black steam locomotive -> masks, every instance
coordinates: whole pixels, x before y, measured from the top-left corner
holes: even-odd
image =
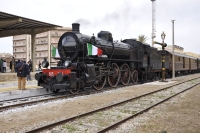
[[[50,69],[43,69],[41,73],[36,73],[35,77],[38,82],[38,86],[42,86],[54,92],[57,92],[61,89],[65,89],[72,93],[76,93],[82,88],[93,86],[93,88],[99,90],[103,89],[106,83],[112,87],[116,87],[120,83],[126,86],[131,81],[134,83],[141,81],[153,80],[159,78],[160,76],[162,66],[161,57],[161,53],[155,48],[147,44],[144,44],[134,39],[126,39],[119,42],[117,41],[113,41],[112,34],[107,31],[100,31],[97,36],[89,36],[79,33],[79,24],[75,23],[72,26],[72,32],[67,32],[62,35],[59,40],[58,45],[58,51],[60,56],[60,60],[57,67],[51,67]],[[166,57],[165,62],[165,66],[166,72],[169,68],[169,58]],[[42,66],[46,68],[50,65],[47,60],[42,62]]]

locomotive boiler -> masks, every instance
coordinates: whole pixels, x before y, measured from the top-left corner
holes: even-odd
[[[79,28],[79,24],[75,23],[72,26],[72,32],[67,32],[63,34],[60,38],[58,42],[58,52],[60,56],[60,60],[57,66],[55,67],[48,68],[49,64],[47,60],[42,61],[42,66],[47,69],[43,69],[42,72],[36,74],[35,77],[38,81],[38,85],[43,87],[49,89],[54,92],[58,92],[60,89],[64,89],[73,93],[77,93],[80,89],[93,86],[93,88],[99,90],[103,89],[106,83],[112,87],[116,87],[120,83],[124,85],[128,84],[131,79],[134,84],[139,80],[147,80],[147,78],[152,78],[152,74],[149,73],[150,70],[154,70],[154,74],[153,77],[156,77],[156,70],[160,70],[161,65],[159,65],[159,57],[161,57],[158,53],[156,48],[151,48],[148,44],[144,44],[134,39],[126,39],[122,41],[118,42],[113,40],[112,34],[108,31],[100,31],[97,36],[98,37],[85,35],[80,33]],[[152,56],[153,60],[150,60]]]

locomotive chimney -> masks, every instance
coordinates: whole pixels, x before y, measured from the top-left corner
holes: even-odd
[[[80,33],[79,28],[80,24],[78,23],[72,23],[72,31],[76,33]]]

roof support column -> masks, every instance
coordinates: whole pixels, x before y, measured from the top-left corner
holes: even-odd
[[[32,67],[32,71],[35,72],[36,70],[36,62],[35,58],[36,52],[35,39],[36,35],[34,31],[34,29],[32,29],[31,32],[31,53]]]
[[[51,33],[52,32],[48,31],[48,59],[47,59],[49,62],[49,68],[51,68],[51,40],[49,39],[51,39],[50,35],[51,37]]]
[[[30,54],[29,48],[30,50],[29,46],[30,48],[29,39],[29,35],[26,35],[26,62],[28,62],[30,58],[29,54]]]

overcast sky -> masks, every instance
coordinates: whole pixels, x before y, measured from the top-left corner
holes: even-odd
[[[152,22],[152,2],[149,0],[0,0],[0,11],[24,17],[54,24],[66,27],[70,27],[73,22],[80,22],[80,32],[84,34],[91,35],[94,33],[95,37],[99,31],[103,30],[110,31],[113,35],[114,40],[119,40],[129,38],[138,38],[138,35],[142,34],[148,37],[147,43],[151,44]],[[168,45],[172,45],[172,24],[171,20],[175,20],[174,26],[175,44],[179,46],[184,47],[184,51],[188,52],[192,52],[200,54],[200,0],[156,0],[156,36],[155,41],[162,42],[161,35],[162,31],[166,32],[166,37],[165,41]],[[8,37],[4,38],[0,38],[0,53],[5,52],[12,53],[12,37]]]

